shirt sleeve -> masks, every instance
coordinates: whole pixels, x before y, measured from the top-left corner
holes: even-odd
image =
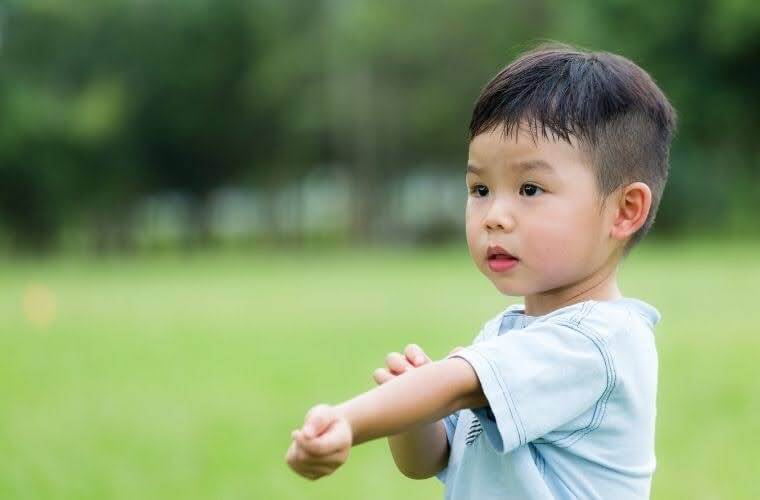
[[[474,344],[449,356],[463,358],[472,366],[478,378],[490,406],[473,410],[483,423],[489,418],[496,423],[495,432],[485,432],[496,452],[505,453],[537,439],[577,418],[595,405],[605,402],[614,387],[614,368],[606,343],[594,333],[572,322],[542,322],[533,324],[523,329],[508,331],[502,335]],[[580,433],[598,424],[603,412],[593,412],[593,418],[576,431]]]

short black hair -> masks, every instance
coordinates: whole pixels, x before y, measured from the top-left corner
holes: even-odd
[[[521,55],[498,73],[483,89],[475,104],[469,128],[470,141],[476,136],[502,125],[505,135],[515,132],[523,124],[535,139],[540,132],[547,139],[547,132],[569,143],[572,135],[590,159],[602,200],[621,186],[636,181],[646,182],[652,193],[652,204],[645,224],[626,242],[625,253],[638,243],[652,226],[668,175],[670,146],[676,127],[676,112],[648,73],[625,57],[607,52],[588,52],[563,43],[543,43]]]

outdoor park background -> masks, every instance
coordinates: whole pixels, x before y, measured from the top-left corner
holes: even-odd
[[[736,1],[636,2],[449,0],[422,2],[347,0],[295,1],[5,0],[0,9],[0,498],[440,498],[442,489],[435,479],[417,483],[398,474],[383,440],[353,448],[349,462],[334,475],[313,483],[294,475],[283,462],[290,434],[313,403],[341,401],[374,386],[371,375],[388,353],[415,341],[435,359],[470,341],[485,321],[517,299],[501,297],[469,261],[464,241],[466,126],[480,88],[519,52],[546,38],[624,54],[649,71],[679,111],[679,128],[672,152],[672,171],[654,230],[621,268],[622,291],[656,305],[664,317],[656,331],[660,360],[655,499],[759,498],[760,383],[758,379],[760,270],[760,118],[760,3]]]

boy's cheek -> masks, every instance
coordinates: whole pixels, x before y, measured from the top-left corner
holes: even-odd
[[[479,257],[485,257],[485,249],[479,242],[479,236],[477,230],[467,227],[466,230],[466,237],[468,248],[469,253],[472,259],[476,262],[483,260]]]

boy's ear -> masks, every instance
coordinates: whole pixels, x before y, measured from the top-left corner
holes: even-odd
[[[642,227],[646,220],[651,207],[652,199],[651,191],[647,184],[640,182],[635,182],[621,187],[617,205],[614,209],[612,225],[610,231],[610,235],[614,238],[622,241],[633,235],[638,229]]]

